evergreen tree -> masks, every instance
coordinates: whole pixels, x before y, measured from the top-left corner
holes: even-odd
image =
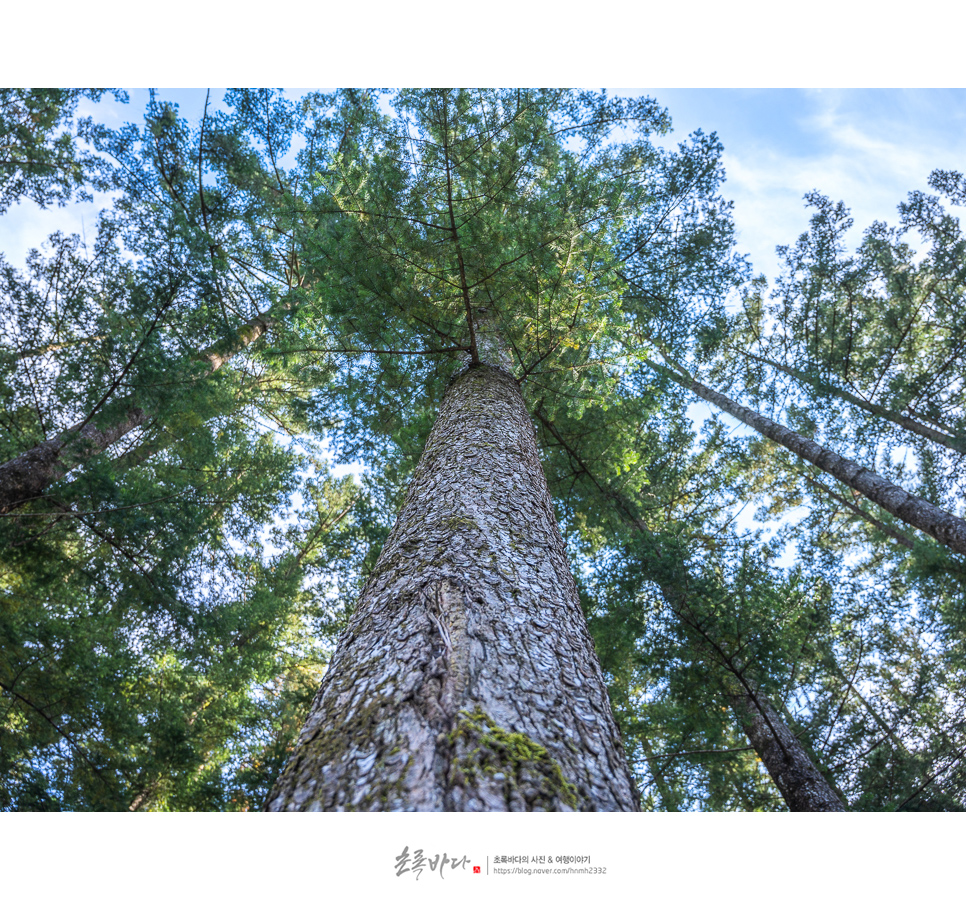
[[[530,420],[518,388],[545,412],[574,412],[575,402],[606,399],[613,367],[623,358],[620,269],[643,259],[636,234],[665,232],[658,215],[701,196],[700,176],[715,174],[716,147],[697,137],[693,147],[663,161],[647,135],[664,127],[666,117],[647,100],[633,105],[591,94],[439,92],[402,94],[397,116],[366,142],[341,155],[324,179],[324,207],[337,203],[342,219],[314,241],[341,290],[330,334],[370,357],[358,372],[397,375],[413,355],[436,360],[426,383],[451,379],[398,520],[325,679],[295,753],[268,803],[271,809],[560,810],[635,810],[638,806],[542,474]],[[367,386],[355,395],[359,412],[384,412]],[[623,144],[607,143],[608,133],[625,124],[640,138]],[[727,232],[696,207],[688,207],[689,219]],[[664,246],[671,251],[679,242],[668,234]]]
[[[366,546],[361,536],[318,545],[324,522],[349,501],[350,485],[329,485],[324,465],[318,468],[316,516],[265,543],[272,524],[294,499],[305,460],[273,432],[296,437],[303,429],[307,395],[333,372],[324,360],[266,356],[240,360],[243,349],[294,308],[294,285],[263,277],[279,265],[273,233],[258,226],[266,211],[260,184],[267,168],[248,138],[242,103],[252,95],[271,107],[271,96],[241,93],[234,113],[205,121],[193,135],[171,106],[153,100],[142,128],[89,129],[120,194],[112,210],[101,215],[94,245],[58,234],[29,258],[25,273],[3,266],[3,381],[0,394],[5,482],[0,568],[3,799],[8,808],[214,808],[250,806],[266,792],[297,726],[290,707],[306,707],[326,651],[318,645],[340,615],[330,602],[313,607],[303,573],[312,558],[327,572]],[[243,766],[251,792],[228,792]],[[271,758],[259,753],[273,735]],[[214,168],[190,169],[208,158]]]
[[[785,253],[785,273],[770,296],[762,279],[746,288],[740,311],[727,306],[750,270],[735,253],[718,140],[699,131],[672,151],[657,145],[670,119],[654,101],[561,90],[310,93],[297,103],[273,91],[233,91],[194,126],[153,95],[142,124],[111,130],[73,119],[82,91],[25,91],[2,95],[2,207],[24,197],[46,205],[113,190],[92,244],[58,233],[20,269],[0,266],[0,801],[5,809],[815,810],[964,808],[962,439],[962,235],[949,210],[966,200],[961,175],[940,171],[900,209],[900,227],[874,224],[853,256],[843,246],[849,213],[814,192],[811,229]],[[748,422],[765,440],[736,438],[720,420],[691,424],[695,396]],[[734,521],[749,504],[781,527],[772,539],[738,530]],[[368,467],[359,484],[331,475],[323,452]]]

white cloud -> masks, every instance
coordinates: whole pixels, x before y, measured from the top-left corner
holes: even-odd
[[[799,111],[791,120],[802,142],[799,148],[789,144],[776,128],[763,121],[750,131],[734,131],[723,158],[727,172],[726,196],[734,200],[740,249],[750,252],[756,271],[764,271],[772,281],[777,267],[774,246],[792,243],[807,227],[808,213],[801,198],[814,188],[836,201],[843,200],[850,209],[855,222],[851,243],[858,243],[862,231],[876,219],[896,223],[898,204],[914,189],[926,189],[928,175],[934,168],[955,168],[962,161],[963,128],[966,117],[966,96],[958,92],[891,91],[816,91],[790,95],[789,100]]]

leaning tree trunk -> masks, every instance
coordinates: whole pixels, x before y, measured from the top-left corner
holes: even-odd
[[[841,800],[814,765],[805,748],[762,695],[746,684],[740,691],[725,692],[725,696],[737,716],[750,741],[791,810],[844,811]],[[649,572],[649,576],[659,588],[669,607],[682,624],[696,634],[698,646],[714,661],[741,683],[743,677],[726,652],[716,646],[701,626],[701,617],[695,616],[687,599],[662,567],[658,566]],[[582,470],[593,480],[604,497],[615,504],[637,530],[650,537],[654,536],[643,520],[635,514],[618,493],[604,489],[594,478],[581,457],[564,441],[549,420],[541,416],[540,420]],[[670,791],[657,768],[647,738],[641,740],[653,776],[666,803],[672,803],[668,810],[677,810]],[[653,552],[658,560],[664,558],[659,548]]]
[[[684,368],[674,363],[677,374],[669,368],[645,359],[645,363],[691,390],[697,395],[731,415],[766,437],[786,448],[866,497],[899,519],[932,537],[955,552],[966,556],[966,521],[943,510],[862,466],[752,410],[742,406],[724,395],[696,381]]]
[[[679,589],[659,577],[656,582],[672,611],[685,626],[697,634],[696,643],[725,673],[723,694],[756,753],[791,811],[845,811],[844,807],[836,792],[814,764],[805,747],[760,691],[748,681],[731,656],[721,649],[701,626],[701,618],[696,615]]]
[[[845,808],[833,789],[812,762],[804,746],[770,704],[758,693],[744,691],[728,694],[729,702],[750,742],[791,811],[818,812],[844,812]]]
[[[292,756],[269,797],[267,810],[389,810],[436,811],[639,810],[639,805],[591,639],[588,632],[538,456],[533,428],[515,380],[495,366],[477,363],[451,382],[400,514],[329,667]]]
[[[26,503],[42,496],[50,486],[64,478],[74,468],[102,452],[132,431],[147,424],[151,417],[138,405],[129,405],[119,420],[109,423],[103,422],[104,410],[88,421],[77,425],[29,449],[20,455],[0,465],[0,515],[13,514]],[[262,336],[278,319],[270,311],[257,316],[211,347],[196,354],[193,359],[206,366],[202,374],[206,376],[220,369],[226,361]]]

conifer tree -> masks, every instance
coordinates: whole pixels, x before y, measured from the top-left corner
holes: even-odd
[[[736,254],[717,138],[697,132],[673,150],[658,146],[670,118],[654,101],[563,90],[343,91],[291,100],[277,92],[234,90],[192,124],[154,96],[142,122],[115,130],[71,121],[83,92],[9,91],[0,98],[3,205],[28,197],[46,206],[113,189],[92,244],[59,233],[21,269],[2,265],[0,294],[0,804],[9,809],[783,810],[958,808],[964,807],[962,491],[961,319],[963,243],[952,210],[966,199],[959,173],[935,172],[932,195],[912,194],[895,229],[875,224],[854,256],[843,245],[849,214],[815,193],[810,231],[785,252],[786,270],[772,296],[760,280],[728,306],[750,269]],[[719,418],[692,425],[696,396],[750,421],[766,440],[737,438]],[[323,453],[368,467],[358,484],[330,475]],[[781,528],[771,539],[736,526],[747,506]],[[920,259],[905,241],[916,233],[927,242]]]
[[[656,248],[675,253],[682,245],[660,217],[680,208],[684,231],[705,231],[708,246],[728,246],[727,214],[715,212],[716,145],[699,136],[676,156],[662,157],[647,136],[665,126],[665,116],[648,99],[634,104],[587,93],[439,92],[402,94],[394,121],[384,123],[367,148],[349,128],[355,150],[343,153],[324,179],[326,205],[337,204],[341,218],[330,236],[313,240],[340,287],[339,306],[330,332],[347,345],[377,357],[368,367],[406,368],[410,380],[419,366],[406,358],[438,356],[435,377],[451,378],[397,522],[331,666],[293,757],[270,800],[271,809],[553,810],[638,808],[543,478],[525,400],[550,413],[604,398],[611,388],[609,369],[622,359],[621,269],[659,263]],[[620,124],[635,133],[630,143],[608,143],[608,133]],[[355,397],[364,412],[384,411],[366,388]],[[645,233],[660,241],[645,249]]]

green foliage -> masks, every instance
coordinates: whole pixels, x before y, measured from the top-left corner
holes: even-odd
[[[89,147],[95,128],[93,121],[88,117],[75,122],[71,119],[82,99],[98,101],[105,90],[0,88],[0,216],[23,197],[44,208],[51,203],[66,204],[75,193],[83,200],[90,200],[92,190],[105,190],[111,186],[110,173],[103,161],[90,151]],[[126,101],[126,93],[114,91],[115,98]]]
[[[0,94],[0,213],[24,197],[44,206],[113,191],[92,243],[56,233],[19,268],[0,262],[0,465],[65,432],[68,458],[86,422],[104,431],[138,415],[134,429],[71,462],[37,495],[0,520],[0,808],[28,810],[258,808],[288,756],[329,655],[391,526],[449,380],[469,362],[499,362],[520,384],[538,432],[542,460],[579,577],[587,614],[646,807],[674,810],[779,810],[785,807],[726,700],[737,684],[765,695],[853,809],[962,809],[964,572],[961,562],[830,480],[715,418],[696,423],[689,396],[650,360],[658,353],[943,506],[962,513],[964,239],[952,209],[966,204],[963,176],[939,171],[900,208],[900,226],[872,225],[854,254],[843,243],[852,221],[846,208],[812,192],[810,230],[783,251],[785,270],[772,293],[735,251],[718,138],[698,131],[674,150],[659,146],[671,120],[655,101],[568,90],[443,90],[313,93],[296,102],[272,90],[232,90],[195,125],[154,95],[140,121],[113,131],[73,115],[100,91],[7,90]],[[516,744],[482,726],[481,770]],[[359,483],[330,474],[325,455],[367,467]],[[753,516],[780,529],[771,537],[739,530]],[[941,437],[929,438],[900,423],[911,419]]]
[[[108,429],[136,407],[148,421],[47,488],[44,495],[1,521],[0,596],[4,625],[0,654],[3,808],[206,809],[258,807],[291,745],[318,681],[343,604],[317,603],[315,581],[344,579],[351,594],[361,538],[351,530],[354,487],[330,479],[323,464],[307,496],[313,527],[295,522],[271,536],[272,525],[289,507],[306,461],[293,440],[308,429],[304,406],[330,372],[322,362],[268,353],[238,357],[240,317],[288,311],[287,291],[267,276],[277,268],[276,232],[261,228],[266,167],[244,139],[246,111],[205,124],[194,137],[172,107],[152,99],[144,129],[91,130],[90,136],[115,163],[120,195],[112,212],[102,213],[93,247],[59,234],[29,257],[25,273],[2,267],[4,388],[0,394],[0,461],[13,459],[39,441],[88,421]],[[198,188],[196,141],[217,144],[217,168],[209,188]],[[265,267],[263,278],[238,273],[258,260]],[[211,373],[210,353],[228,361]],[[332,544],[317,543],[331,528]],[[292,343],[276,333],[272,345]]]

